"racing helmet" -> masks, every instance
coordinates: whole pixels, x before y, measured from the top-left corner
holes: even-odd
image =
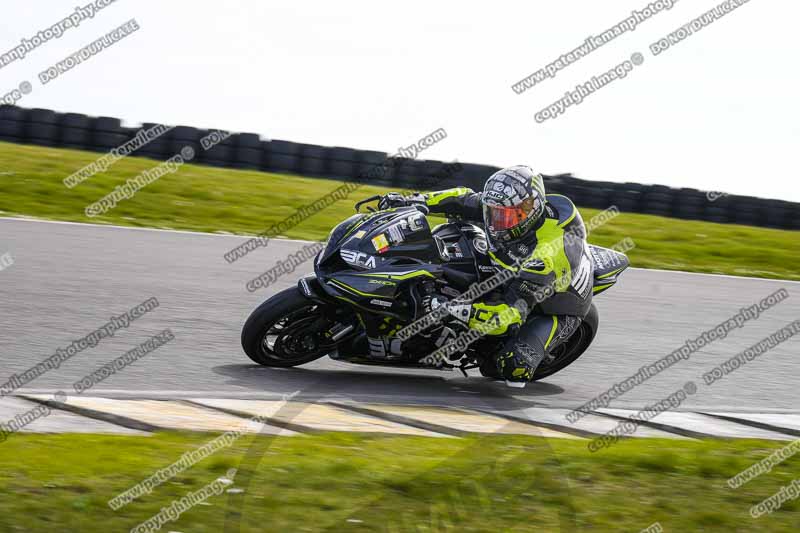
[[[531,231],[535,231],[544,223],[546,198],[542,175],[534,173],[529,166],[513,166],[501,170],[490,176],[485,185],[482,197],[483,218],[487,234],[492,242],[498,244],[506,244],[524,239]]]

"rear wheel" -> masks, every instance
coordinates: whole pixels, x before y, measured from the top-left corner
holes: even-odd
[[[535,371],[533,381],[537,381],[552,375],[570,365],[582,355],[591,344],[597,332],[599,321],[599,314],[593,303],[589,312],[573,335],[566,341],[550,352],[549,356],[542,361]],[[483,357],[479,369],[482,376],[497,379],[502,379],[494,361],[494,357]]]
[[[326,355],[336,349],[337,342],[333,341],[326,335],[334,324],[330,318],[331,310],[313,301],[306,299],[295,286],[273,296],[256,308],[245,323],[241,337],[242,347],[250,359],[261,365],[275,367],[292,367],[310,362]]]
[[[569,339],[550,352],[549,356],[542,361],[535,371],[533,381],[537,381],[552,375],[562,370],[577,360],[590,346],[597,332],[599,321],[599,314],[594,304],[592,304],[589,312],[584,318],[580,325]]]

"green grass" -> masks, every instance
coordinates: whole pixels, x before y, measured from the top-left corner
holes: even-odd
[[[0,215],[24,215],[61,220],[255,235],[337,188],[340,182],[295,176],[188,165],[146,187],[105,215],[90,219],[83,214],[85,206],[100,199],[122,183],[157,164],[154,160],[129,157],[71,190],[62,185],[62,179],[100,157],[97,153],[0,143]],[[647,215],[623,214],[591,234],[589,242],[608,247],[630,236],[638,246],[629,253],[633,265],[638,267],[800,280],[800,232],[679,220]],[[371,195],[387,192],[385,188],[365,186],[286,232],[286,237],[324,241],[332,226],[353,213],[353,202]],[[596,210],[580,209],[586,221],[596,214]]]
[[[186,494],[210,483],[231,468],[240,468],[233,486],[245,492],[215,496],[163,527],[163,531],[222,532],[226,516],[241,522],[242,531],[638,531],[658,521],[666,531],[796,531],[800,518],[800,500],[788,501],[776,512],[756,520],[749,517],[749,508],[800,476],[800,460],[790,459],[735,491],[725,481],[783,444],[757,441],[688,441],[633,439],[592,455],[586,450],[586,441],[546,440],[542,438],[493,435],[460,439],[329,434],[303,437],[245,437],[117,511],[109,509],[106,501],[210,440],[210,434],[162,433],[147,437],[13,434],[0,448],[0,531],[128,531]]]

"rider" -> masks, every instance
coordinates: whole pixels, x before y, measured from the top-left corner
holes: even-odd
[[[489,241],[488,254],[496,271],[509,270],[515,274],[501,289],[501,302],[473,302],[471,318],[480,322],[497,321],[497,316],[512,317],[511,321],[497,330],[508,336],[495,358],[497,374],[511,384],[523,384],[533,379],[536,368],[557,347],[573,334],[591,308],[593,267],[586,244],[586,231],[578,210],[566,196],[546,195],[542,176],[526,166],[514,166],[496,172],[487,181],[482,194],[463,187],[405,197],[397,193],[390,193],[383,198],[380,208],[425,204],[431,212],[483,225]]]

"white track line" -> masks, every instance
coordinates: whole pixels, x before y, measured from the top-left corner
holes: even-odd
[[[223,233],[212,233],[186,230],[182,230],[155,228],[128,226],[123,226],[108,224],[98,224],[67,221],[62,221],[22,217],[5,217],[0,214],[0,222],[7,220],[19,222],[29,222],[68,225],[87,226],[95,228],[104,228],[126,230],[158,232],[205,236],[235,238],[243,239],[261,237],[258,235],[235,234]],[[309,241],[296,239],[280,238],[275,238],[275,240],[284,242],[309,243],[315,241]]]
[[[247,235],[212,233],[184,230],[136,227],[105,224],[96,224],[66,221],[61,221],[22,217],[6,217],[0,216],[0,222],[6,220],[21,222],[27,222],[85,226],[114,229],[171,233],[243,239],[260,237],[257,235]],[[786,280],[775,278],[758,278],[754,277],[691,272],[676,270],[650,269],[631,267],[631,270],[700,276],[741,280],[769,281],[785,283],[800,284],[800,281]],[[274,238],[279,241],[305,244],[315,242],[306,240],[282,238]]]
[[[96,397],[107,398],[111,395],[118,397],[147,399],[159,397],[164,397],[169,399],[192,398],[256,398],[261,399],[274,397],[280,399],[284,397],[286,393],[274,392],[247,392],[200,390],[185,391],[165,390],[134,390],[118,389],[94,390],[89,393],[81,394],[80,397]],[[48,395],[60,392],[66,392],[68,399],[68,404],[71,391],[64,389],[17,389],[9,396],[20,395]],[[333,395],[330,397],[346,397],[342,395]]]
[[[672,274],[679,274],[720,278],[726,278],[738,280],[752,280],[766,282],[776,282],[785,283],[800,284],[800,281],[790,280],[786,280],[778,278],[761,278],[745,276],[739,276],[724,274],[713,274],[696,272],[692,272],[676,270],[669,270],[650,268],[643,268],[631,267],[631,270],[653,272],[658,272]]]

